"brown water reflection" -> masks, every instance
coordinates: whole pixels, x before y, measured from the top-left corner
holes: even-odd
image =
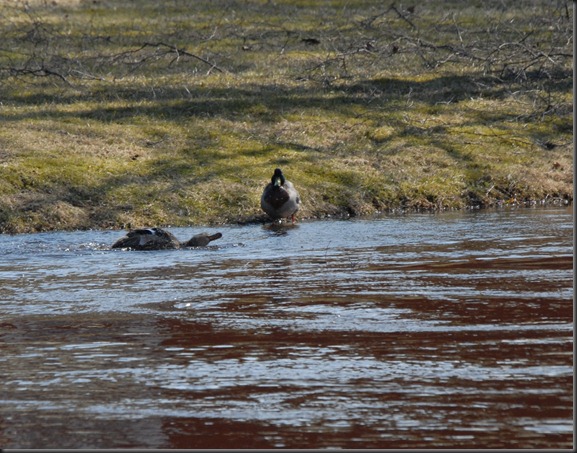
[[[570,446],[570,432],[556,432],[556,424],[566,428],[572,417],[572,375],[559,364],[570,363],[572,348],[570,332],[557,329],[386,333],[343,332],[329,336],[324,333],[274,330],[261,333],[218,329],[202,323],[165,318],[152,322],[148,317],[124,319],[91,316],[87,318],[38,320],[12,325],[2,339],[11,346],[2,348],[8,355],[25,344],[30,357],[20,357],[18,382],[8,381],[8,388],[18,384],[8,398],[18,401],[5,421],[13,428],[3,431],[2,444],[29,447],[93,448],[108,445],[113,438],[115,447],[194,448],[322,448],[331,446],[346,448],[415,448],[425,446],[472,447],[488,443],[494,448]],[[242,411],[267,414],[259,420],[243,420]]]
[[[186,255],[180,251],[160,253],[113,253],[99,246],[37,271],[41,263],[0,268],[2,306],[0,371],[4,377],[0,399],[0,446],[10,448],[572,448],[573,430],[572,240],[572,219],[562,211],[541,221],[536,212],[513,223],[508,216],[506,240],[494,217],[472,219],[490,240],[478,241],[467,216],[439,220],[432,230],[445,225],[439,240],[427,235],[420,218],[401,222],[398,236],[388,240],[395,222],[338,223],[330,227],[373,238],[374,243],[343,241],[330,250],[317,238],[326,233],[327,223],[303,224],[280,237],[258,228],[229,230],[230,245]],[[279,257],[277,251],[285,239],[293,244]],[[419,242],[411,240],[415,230],[427,236]],[[24,292],[24,284],[42,290],[38,293]]]

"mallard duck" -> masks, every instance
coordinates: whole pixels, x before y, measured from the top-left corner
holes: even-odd
[[[201,233],[194,236],[189,240],[185,242],[181,242],[171,233],[160,228],[152,228],[148,229],[136,229],[129,231],[126,235],[115,242],[111,248],[128,248],[136,250],[152,250],[175,249],[185,247],[206,246],[212,241],[223,237],[220,232],[210,235],[207,233]]]
[[[299,209],[301,201],[298,192],[290,181],[286,180],[281,170],[282,169],[276,168],[269,184],[265,187],[261,197],[261,207],[272,219],[290,218],[294,224],[295,221],[295,214]]]

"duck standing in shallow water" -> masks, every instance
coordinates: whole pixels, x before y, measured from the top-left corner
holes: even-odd
[[[301,201],[298,192],[290,181],[286,180],[281,170],[282,169],[276,168],[269,184],[265,187],[261,197],[261,207],[269,216],[275,220],[290,217],[293,223],[295,222],[295,214],[299,209]]]
[[[153,250],[176,249],[186,247],[206,246],[212,241],[223,237],[220,232],[210,235],[207,233],[201,233],[194,236],[189,240],[185,242],[181,242],[171,233],[160,228],[151,228],[149,229],[135,229],[128,232],[126,236],[122,237],[113,244],[111,248],[127,248],[137,250]]]

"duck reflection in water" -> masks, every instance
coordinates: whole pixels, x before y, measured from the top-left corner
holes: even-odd
[[[157,250],[176,249],[190,247],[201,247],[206,246],[212,241],[221,238],[222,234],[219,232],[211,235],[207,233],[201,233],[194,236],[186,242],[180,242],[171,232],[158,228],[151,228],[147,229],[136,229],[129,231],[126,235],[115,242],[111,248],[120,248],[138,250]]]
[[[263,224],[262,228],[269,233],[274,236],[284,236],[288,235],[289,231],[298,228],[299,226],[298,224],[294,224],[284,223],[279,220],[272,221],[274,222]]]

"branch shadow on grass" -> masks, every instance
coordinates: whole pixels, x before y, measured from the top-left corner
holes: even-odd
[[[289,88],[276,85],[251,83],[232,88],[176,87],[162,87],[154,90],[142,88],[123,88],[118,90],[112,85],[87,97],[78,91],[71,90],[52,96],[45,93],[26,97],[13,92],[7,95],[4,101],[19,105],[38,106],[49,105],[48,111],[28,108],[26,112],[0,111],[0,121],[7,122],[31,121],[45,119],[60,120],[82,119],[108,123],[129,124],[134,117],[178,123],[196,118],[203,119],[217,118],[233,122],[251,121],[260,122],[263,128],[283,120],[288,114],[301,114],[308,111],[351,118],[363,115],[369,118],[389,118],[395,127],[395,119],[411,112],[415,103],[431,108],[441,105],[454,105],[457,110],[460,102],[476,98],[507,100],[513,89],[519,85],[492,77],[465,75],[445,75],[423,81],[394,78],[377,78],[325,89],[310,84]],[[171,160],[160,154],[148,162],[143,177],[136,177],[132,174],[116,175],[103,178],[97,186],[86,190],[72,187],[63,193],[45,195],[45,206],[56,205],[61,199],[73,206],[93,205],[92,216],[102,225],[118,225],[124,213],[134,207],[129,205],[116,207],[106,206],[106,197],[108,193],[131,184],[142,186],[142,197],[150,200],[167,198],[189,186],[206,182],[211,179],[227,180],[235,172],[243,173],[250,170],[250,163],[227,165],[227,155],[215,153],[207,157],[216,169],[202,176],[191,176],[191,170],[199,161],[190,150],[182,149],[178,159]],[[554,93],[564,93],[571,89],[571,73],[558,74],[557,78],[538,77],[535,82],[542,89]],[[515,119],[508,111],[479,111],[473,114],[469,113],[471,125],[497,124]],[[268,148],[272,154],[275,147],[288,148],[300,153],[305,158],[309,154],[323,151],[305,144],[280,139],[274,143],[262,143],[262,148],[250,152],[257,154]],[[462,161],[471,160],[469,156],[449,147],[442,145],[455,160]],[[409,128],[399,126],[391,138],[417,133]],[[89,107],[78,110],[63,109],[58,106],[87,103]],[[147,181],[162,182],[158,187],[147,189]],[[35,199],[34,206],[42,205]]]

